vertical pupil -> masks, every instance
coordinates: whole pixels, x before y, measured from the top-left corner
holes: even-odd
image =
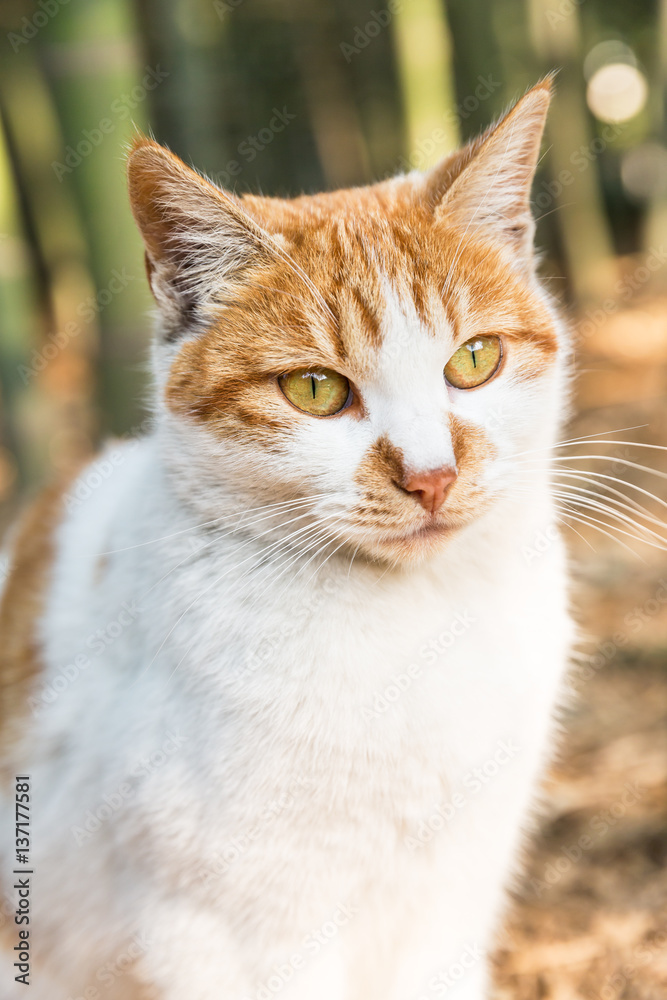
[[[316,382],[315,378],[311,375],[311,384],[312,398],[315,399],[316,395]]]
[[[476,354],[474,350],[470,353],[472,354],[473,367],[476,368]]]

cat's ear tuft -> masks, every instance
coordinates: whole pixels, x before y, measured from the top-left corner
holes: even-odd
[[[435,204],[435,219],[467,232],[483,231],[510,247],[523,263],[529,263],[532,256],[534,225],[530,208],[531,187],[537,165],[551,93],[552,77],[548,77],[525,94],[501,121],[448,160],[435,168],[426,178],[426,192]]]
[[[270,237],[243,211],[239,199],[223,191],[188,167],[176,156],[152,140],[141,136],[135,140],[128,157],[128,181],[131,207],[145,244],[147,273],[153,294],[162,312],[165,338],[175,339],[190,326],[198,308],[222,295],[231,282],[240,279],[248,268],[265,260],[269,253]]]

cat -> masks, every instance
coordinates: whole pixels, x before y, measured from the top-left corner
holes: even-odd
[[[477,1000],[489,997],[488,957],[533,816],[541,776],[554,748],[572,638],[564,546],[554,530],[538,559],[526,559],[526,549],[555,522],[546,461],[567,411],[570,348],[566,327],[536,275],[530,197],[551,91],[548,78],[529,90],[498,123],[425,174],[414,172],[366,187],[285,199],[225,193],[151,139],[138,136],[127,159],[131,205],[145,244],[147,273],[159,316],[152,354],[155,419],[143,438],[109,445],[88,469],[39,498],[9,540],[10,571],[2,596],[3,840],[3,999],[24,995],[17,981],[13,828],[15,779],[26,777],[31,801],[29,965],[32,1000],[135,1000],[421,1000],[444,995]],[[543,459],[527,477],[525,455]]]

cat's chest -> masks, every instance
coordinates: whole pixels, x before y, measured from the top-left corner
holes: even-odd
[[[381,719],[392,718],[392,726],[429,725],[474,703],[478,715],[497,700],[518,700],[541,682],[531,664],[548,658],[563,617],[563,581],[557,566],[545,563],[538,575],[513,566],[507,572],[461,573],[456,581],[437,566],[389,580],[378,575],[349,579],[334,573],[311,588],[295,587],[292,593],[282,594],[276,606],[255,607],[236,649],[230,690],[242,706],[246,699],[258,709],[261,702],[281,704],[283,720],[294,716],[299,705],[306,721],[313,712],[332,727],[349,733],[382,731]],[[243,620],[243,608],[234,617]]]
[[[316,787],[347,814],[383,803],[385,815],[422,812],[427,803],[451,794],[457,781],[501,752],[501,743],[526,745],[543,726],[561,675],[567,640],[562,602],[553,574],[544,574],[538,588],[524,573],[502,590],[496,580],[459,582],[455,588],[433,573],[401,580],[394,586],[364,581],[358,587],[332,575],[324,587],[298,590],[280,604],[290,612],[256,609],[231,643],[212,654],[210,642],[200,648],[187,637],[192,654],[190,673],[198,679],[180,704],[185,725],[195,726],[191,743],[201,773],[218,782],[242,772],[261,798],[300,781]],[[241,608],[231,616],[241,619]]]
[[[405,872],[404,883],[429,895],[434,870],[453,836],[460,851],[472,835],[501,838],[498,818],[516,812],[541,753],[567,642],[556,566],[551,574],[543,570],[537,587],[524,573],[503,590],[495,581],[458,581],[455,587],[433,573],[388,586],[383,580],[346,581],[332,575],[327,586],[295,590],[276,602],[211,611],[203,638],[200,622],[171,646],[176,665],[189,649],[188,668],[170,696],[169,711],[175,728],[185,736],[177,761],[154,775],[139,808],[138,823],[149,828],[154,860],[164,878],[192,882],[216,906],[257,883],[270,888],[276,908],[255,913],[256,920],[284,924],[279,901],[292,897],[294,870],[317,880],[317,892],[303,884],[301,923],[305,932],[324,918],[309,901],[327,899],[333,905],[353,900],[366,882],[381,894],[387,872]]]

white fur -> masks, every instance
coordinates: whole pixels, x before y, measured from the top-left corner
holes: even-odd
[[[125,977],[108,972],[121,955],[136,957],[133,975],[158,985],[160,1000],[416,1000],[440,996],[465,968],[454,995],[461,1000],[486,998],[486,960],[543,765],[552,747],[552,721],[570,641],[560,541],[534,560],[524,553],[553,518],[546,480],[537,480],[524,499],[502,499],[452,539],[441,554],[417,566],[392,568],[350,556],[350,548],[315,559],[308,545],[274,549],[278,565],[258,558],[277,538],[310,522],[305,517],[281,529],[277,517],[246,530],[230,520],[227,534],[197,524],[272,502],[271,483],[296,478],[310,486],[304,493],[329,493],[314,510],[329,521],[336,544],[349,533],[344,514],[355,498],[354,471],[374,440],[387,433],[417,471],[453,461],[446,417],[450,409],[486,428],[499,454],[485,465],[485,481],[499,489],[517,475],[512,453],[547,446],[556,433],[562,389],[560,363],[533,388],[503,376],[469,395],[446,387],[441,372],[454,346],[445,320],[434,338],[388,288],[391,309],[375,378],[362,387],[369,417],[300,421],[282,456],[262,456],[262,476],[253,473],[253,455],[163,411],[151,436],[126,446],[111,475],[85,502],[74,503],[58,534],[57,558],[41,630],[47,671],[34,695],[20,766],[32,775],[34,1000],[67,1000],[94,986],[103,1000],[124,996]],[[104,812],[105,795],[110,815],[90,837],[75,836],[88,810]],[[3,987],[2,1000],[23,996],[23,987]],[[159,356],[163,381],[174,347]],[[88,658],[86,667],[66,672],[79,653]]]
[[[419,317],[413,301],[400,298],[387,283],[385,290],[387,310],[383,331],[384,335],[373,382],[364,386],[364,396],[376,437],[384,434],[402,451],[406,468],[411,471],[423,471],[456,466],[448,424],[449,405],[447,385],[441,373],[455,349],[454,337],[443,308],[437,337],[430,336]]]
[[[552,517],[545,484],[523,503],[505,501],[458,534],[441,555],[417,567],[391,569],[336,553],[318,570],[307,554],[283,554],[278,568],[259,563],[262,529],[220,537],[196,526],[203,509],[227,513],[254,504],[224,496],[224,472],[239,456],[164,413],[152,436],[130,445],[102,488],[72,509],[59,533],[55,572],[41,631],[46,652],[45,694],[79,652],[90,661],[49,705],[37,691],[21,761],[33,780],[34,949],[49,971],[33,977],[33,1000],[67,1000],[93,984],[103,998],[122,996],[123,978],[108,972],[120,955],[137,955],[135,974],[159,985],[163,1000],[237,1000],[278,995],[285,1000],[411,1000],[443,995],[443,985],[467,967],[455,996],[463,1000],[486,997],[485,961],[539,774],[551,745],[552,715],[570,642],[560,542],[533,562],[524,552]],[[354,496],[350,474],[378,433],[389,433],[419,469],[451,460],[451,444],[444,429],[449,406],[490,427],[490,412],[501,415],[493,434],[502,456],[552,437],[557,423],[558,373],[535,394],[498,379],[472,394],[448,392],[440,374],[452,345],[446,328],[436,340],[410,319],[410,337],[400,338],[400,308],[396,299],[375,386],[365,387],[369,421],[315,421],[295,437],[292,462],[307,461],[312,489],[336,489],[338,509]],[[80,845],[70,827],[82,826],[87,810],[104,812],[105,799],[125,802]],[[197,489],[198,463],[213,463],[214,474],[193,506],[181,499]],[[166,473],[164,454],[186,440],[188,451]],[[487,469],[490,480],[512,476],[501,458]],[[141,764],[171,740],[160,766]],[[475,790],[474,767],[496,772]],[[101,584],[97,580],[99,554],[109,552]],[[410,377],[391,378],[410,364]],[[18,986],[2,998],[24,996]]]

